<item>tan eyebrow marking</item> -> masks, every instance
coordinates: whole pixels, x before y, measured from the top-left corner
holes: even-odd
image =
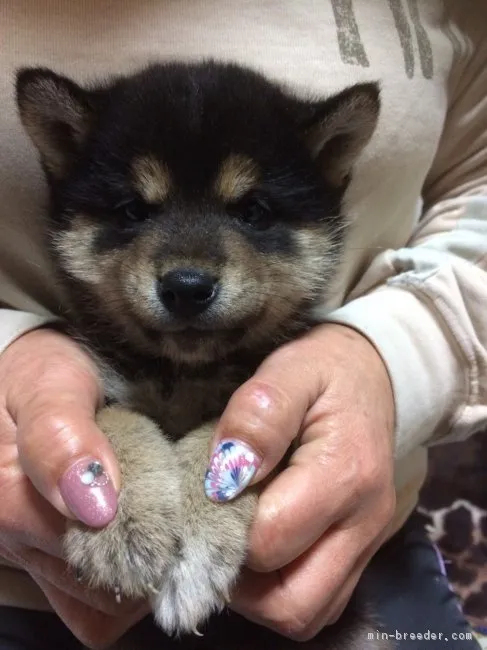
[[[132,170],[135,186],[145,201],[152,203],[159,203],[164,201],[168,196],[172,185],[171,176],[167,165],[151,156],[145,156],[136,159],[132,164]]]
[[[216,194],[226,202],[235,201],[242,197],[256,185],[259,177],[257,164],[251,159],[245,156],[238,154],[231,154],[227,159],[223,161],[217,176],[214,187]]]

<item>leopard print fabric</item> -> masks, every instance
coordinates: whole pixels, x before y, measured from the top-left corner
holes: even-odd
[[[428,478],[421,495],[419,511],[423,517],[428,533],[442,555],[446,572],[452,588],[459,597],[465,615],[474,629],[487,640],[487,432],[475,436],[468,441],[432,448],[430,452],[430,469]]]

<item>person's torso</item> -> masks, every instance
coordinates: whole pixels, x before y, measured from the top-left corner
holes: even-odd
[[[42,219],[46,206],[46,193],[42,172],[33,147],[22,130],[15,106],[13,87],[15,69],[26,65],[47,66],[82,81],[138,68],[153,60],[215,58],[249,65],[305,95],[328,96],[352,84],[365,81],[380,81],[382,106],[379,127],[355,169],[346,204],[352,223],[344,268],[335,291],[334,307],[341,304],[377,251],[406,245],[420,216],[421,192],[439,144],[448,105],[447,84],[452,67],[469,49],[468,39],[449,18],[444,5],[456,6],[454,0],[291,0],[191,0],[183,3],[177,0],[44,0],[0,0],[0,92],[3,99],[0,126],[0,305],[36,312],[56,311],[59,300],[42,246]],[[425,469],[424,450],[416,450],[398,470],[396,484],[405,493],[395,516],[399,526],[413,506]],[[0,588],[0,601],[13,603],[10,578],[5,589]],[[457,3],[456,11],[467,12],[472,2]],[[22,595],[15,603],[27,602]]]

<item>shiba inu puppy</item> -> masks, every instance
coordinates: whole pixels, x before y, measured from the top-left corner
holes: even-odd
[[[45,236],[63,296],[64,314],[70,331],[93,354],[103,378],[108,405],[99,412],[98,424],[109,438],[118,457],[123,479],[117,516],[107,528],[96,530],[71,521],[65,539],[66,560],[92,586],[115,591],[124,596],[150,599],[157,623],[167,634],[191,633],[226,605],[245,558],[248,532],[257,498],[257,488],[249,489],[228,503],[220,503],[229,487],[221,476],[212,476],[213,500],[204,495],[204,481],[214,424],[234,390],[251,376],[261,361],[277,346],[302,334],[313,325],[313,307],[326,304],[327,290],[339,269],[347,222],[341,205],[355,161],[373,134],[379,114],[379,92],[375,84],[357,85],[320,101],[299,98],[255,72],[238,65],[209,63],[152,65],[137,73],[84,88],[48,69],[32,68],[18,72],[17,97],[21,120],[39,153],[49,186],[51,203]],[[203,648],[290,648],[298,645],[235,617],[210,624],[207,637],[180,641],[188,647]],[[352,605],[341,623],[308,643],[310,647],[346,650],[384,647],[377,641],[367,641],[367,620]],[[87,490],[104,468],[86,467]],[[149,642],[131,647],[150,648]]]

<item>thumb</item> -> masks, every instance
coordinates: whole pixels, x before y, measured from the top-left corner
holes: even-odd
[[[250,485],[265,479],[282,459],[293,441],[299,433],[308,409],[319,397],[321,382],[315,365],[307,354],[307,344],[297,340],[284,346],[268,357],[253,376],[233,394],[216,428],[209,465],[205,478],[205,492],[210,499],[216,501],[228,501],[234,498]]]
[[[102,396],[95,368],[86,354],[71,340],[55,333],[47,333],[48,338],[43,348],[37,348],[30,372],[23,372],[24,377],[30,377],[29,384],[21,380],[8,391],[7,408],[17,430],[17,447],[22,468],[36,488],[57,510],[67,517],[77,519],[92,527],[103,527],[113,519],[117,510],[117,492],[120,485],[120,476],[116,460],[108,440],[95,424],[95,413]]]

